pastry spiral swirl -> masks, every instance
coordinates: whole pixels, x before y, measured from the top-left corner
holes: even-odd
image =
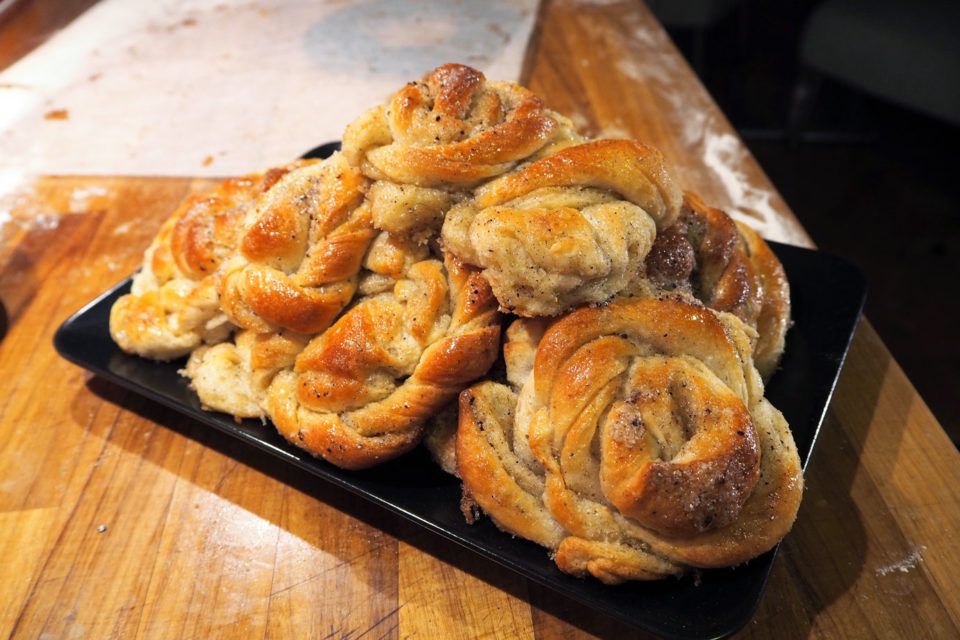
[[[672,300],[620,300],[601,308],[582,308],[554,322],[542,337],[531,360],[532,344],[514,348],[514,361],[533,363],[518,396],[504,385],[483,382],[462,393],[456,447],[458,469],[466,491],[500,527],[553,549],[556,563],[564,572],[593,575],[607,584],[682,573],[687,567],[718,567],[739,564],[771,548],[791,529],[803,490],[799,460],[788,426],[780,413],[762,397],[762,384],[752,363],[750,329],[734,317]],[[535,342],[539,332],[529,331],[526,340]]]
[[[517,84],[504,82],[488,82],[481,72],[463,65],[447,64],[426,75],[421,82],[410,82],[394,96],[389,105],[375,108],[348,127],[344,135],[344,150],[353,165],[362,167],[365,174],[376,179],[388,179],[397,183],[433,187],[452,185],[470,186],[510,170],[515,163],[534,154],[558,136],[566,120],[545,110],[539,97]]]
[[[515,83],[487,81],[481,72],[463,65],[447,64],[436,69],[417,82],[411,82],[393,96],[389,104],[372,109],[348,126],[344,135],[343,150],[350,163],[376,182],[369,193],[376,227],[395,234],[428,236],[439,228],[446,210],[465,196],[468,189],[483,181],[507,172],[521,161],[579,139],[569,120],[544,108],[539,97]]]
[[[657,230],[671,226],[679,211],[681,197],[657,150],[633,140],[599,140],[566,148],[477,188],[473,199],[452,208],[445,221],[442,236],[445,247],[467,262],[481,267],[502,307],[521,316],[553,316],[579,304],[604,302],[624,290],[639,276]]]
[[[470,383],[484,374],[496,357],[499,345],[500,321],[489,287],[476,271],[447,255],[444,262],[432,258],[413,263],[389,290],[363,298],[301,352],[293,369],[279,372],[270,387],[263,407],[282,435],[292,443],[339,466],[353,469],[369,467],[404,453],[420,442],[426,421]]]
[[[790,316],[789,284],[782,266],[765,241],[751,228],[735,221],[722,211],[708,206],[696,195],[688,192],[684,195],[683,208],[677,221],[658,235],[646,260],[646,270],[649,281],[657,291],[674,291],[693,297],[713,309],[732,313],[758,331],[758,337],[754,352],[755,364],[765,380],[770,378],[783,352]]]
[[[292,367],[298,354],[304,349],[312,336],[280,329],[263,333],[247,329],[238,332],[234,338],[211,347],[201,346],[193,351],[182,374],[191,379],[191,386],[197,394],[203,407],[230,414],[237,418],[262,418],[266,416],[262,407],[272,380],[279,372]],[[380,233],[373,241],[364,258],[357,288],[357,300],[361,301],[370,296],[392,290],[412,265],[428,257],[429,249]]]
[[[325,160],[310,164],[287,174],[259,199],[247,216],[238,255],[225,266],[220,289],[220,304],[232,322],[242,328],[262,333],[286,330],[311,336],[326,329],[353,297],[357,284],[357,275],[368,247],[376,234],[364,196],[368,183],[360,173],[349,165],[340,153]]]
[[[500,528],[546,546],[561,571],[614,584],[742,563],[770,549],[790,530],[804,488],[799,458],[785,418],[763,396],[763,381],[777,366],[790,318],[789,291],[783,268],[760,236],[676,186],[659,151],[636,141],[582,139],[569,120],[545,108],[539,97],[515,83],[492,82],[470,67],[448,63],[409,85],[346,127],[341,153],[226,182],[209,194],[188,199],[161,228],[128,295],[111,309],[110,332],[123,350],[161,360],[192,353],[184,372],[205,407],[241,417],[269,419],[287,441],[344,469],[362,469],[393,459],[419,444],[432,419],[427,445],[444,468],[463,479],[465,514],[481,507]],[[499,308],[523,316],[509,327],[503,351],[508,385],[480,380],[500,354]]]
[[[159,360],[171,360],[182,356],[203,343],[217,343],[227,338],[232,328],[219,309],[217,290],[221,267],[235,253],[239,239],[241,222],[257,197],[269,189],[285,174],[301,164],[294,163],[262,173],[226,180],[208,193],[188,197],[165,223],[145,254],[143,268],[134,277],[131,294],[120,297],[111,309],[110,330],[113,339],[124,351]]]

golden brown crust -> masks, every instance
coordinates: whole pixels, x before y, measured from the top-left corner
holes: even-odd
[[[667,228],[678,216],[682,196],[667,168],[660,151],[635,140],[597,140],[566,148],[476,189],[475,194],[477,205],[482,208],[500,205],[528,194],[537,189],[549,187],[593,187],[619,194],[623,199],[640,207],[655,221],[658,229]]]
[[[630,376],[632,392],[622,400],[614,403],[604,424],[605,433],[601,445],[600,481],[609,500],[624,515],[653,530],[669,534],[686,535],[728,525],[739,513],[756,484],[759,472],[759,455],[757,439],[749,412],[741,399],[724,386],[719,384],[694,361],[672,358],[647,357],[635,364]],[[675,411],[687,430],[695,433],[683,446],[683,455],[666,450],[654,431],[644,425],[646,420],[667,415]],[[582,355],[590,357],[591,351],[585,348]]]
[[[204,409],[223,412],[238,418],[264,418],[264,413],[261,407],[268,387],[277,373],[292,366],[298,353],[305,347],[307,340],[305,336],[288,332],[278,332],[261,334],[248,330],[237,332],[232,340],[209,347],[203,346],[193,350],[182,374],[191,380],[191,386],[197,394]]]
[[[758,331],[758,342],[753,355],[763,378],[767,380],[775,369],[783,350],[790,316],[789,289],[783,267],[764,240],[752,229],[735,221],[722,211],[708,206],[695,194],[688,192],[684,196],[684,206],[677,221],[659,234],[645,261],[646,278],[653,287],[652,293],[673,292],[698,300],[712,309],[732,313]]]
[[[311,161],[296,161],[282,167],[272,168],[262,174],[224,180],[211,194],[191,196],[182,215],[178,217],[170,235],[169,243],[171,256],[182,273],[194,279],[198,280],[211,274],[232,255],[237,246],[244,218],[254,199],[270,189],[280,178],[291,171],[307,165]]]
[[[758,340],[754,352],[754,358],[758,369],[765,380],[771,377],[777,366],[785,347],[785,340],[791,317],[791,308],[789,284],[783,266],[768,245],[759,234],[748,226],[738,222],[737,226],[742,240],[747,251],[749,261],[758,277],[763,291],[760,308],[755,321],[758,334]]]
[[[374,181],[369,193],[369,206],[377,229],[426,243],[438,232],[448,209],[469,196],[472,186],[510,170],[523,161],[534,158],[580,140],[569,120],[544,109],[537,95],[514,83],[488,82],[480,71],[461,65],[447,64],[429,73],[420,81],[410,83],[396,93],[388,104],[370,110],[348,126],[344,134],[343,153],[350,163]]]
[[[452,186],[467,187],[507,171],[516,163],[532,155],[559,136],[571,135],[570,127],[564,119],[545,110],[539,97],[514,83],[487,82],[482,73],[464,65],[448,64],[434,70],[418,82],[411,82],[395,95],[388,106],[375,108],[349,126],[344,135],[344,150],[353,165],[360,167],[371,178],[424,187]]]
[[[643,270],[643,262],[654,240],[656,229],[669,224],[679,211],[680,194],[666,170],[659,152],[633,140],[602,140],[571,146],[535,161],[476,189],[474,199],[451,208],[442,229],[443,244],[462,259],[482,267],[502,307],[524,317],[553,316],[581,304],[604,302],[627,289]]]
[[[544,505],[542,499],[543,479],[525,465],[514,450],[513,433],[514,411],[517,396],[504,386],[489,382],[482,382],[464,391],[460,396],[460,415],[456,443],[457,468],[464,483],[465,492],[470,495],[500,528],[538,543],[552,549],[557,547],[564,537],[563,529]]]
[[[111,311],[110,327],[113,338],[124,351],[155,359],[168,360],[182,356],[203,343],[215,343],[226,339],[230,331],[229,323],[215,318],[220,314],[217,291],[221,268],[237,250],[241,222],[257,198],[274,184],[279,177],[304,163],[298,162],[263,173],[225,180],[209,193],[192,196],[185,200],[165,223],[146,253],[143,269],[135,276],[131,295],[124,296],[117,301]]]
[[[365,254],[375,235],[368,207],[363,204],[367,181],[338,154],[322,162],[304,167],[285,175],[258,202],[247,218],[239,255],[226,266],[220,288],[221,306],[232,322],[243,328],[265,333],[283,329],[310,335],[324,331],[350,301],[356,289],[358,272]]]
[[[281,372],[270,387],[265,408],[280,432],[292,443],[345,468],[365,468],[402,454],[420,442],[426,421],[457,395],[462,388],[485,373],[496,357],[499,344],[499,318],[488,284],[475,272],[449,256],[444,263],[431,259],[415,263],[389,292],[368,297],[355,305],[299,355],[293,371]]]
[[[603,308],[582,308],[554,322],[540,340],[533,371],[518,397],[501,385],[482,383],[463,393],[457,443],[458,468],[466,490],[501,527],[550,547],[561,570],[580,575],[588,573],[609,584],[631,579],[651,579],[682,572],[686,568],[736,565],[770,548],[791,528],[803,490],[797,452],[783,417],[762,396],[762,387],[751,360],[749,330],[735,317],[673,300],[635,299],[614,302]],[[524,438],[538,465],[531,464],[522,450]]]
[[[760,237],[689,193],[682,199],[658,150],[632,140],[582,141],[568,120],[545,109],[539,97],[513,83],[487,82],[482,73],[461,65],[445,65],[401,89],[387,105],[370,110],[346,129],[342,154],[223,183],[215,193],[191,199],[166,223],[149,251],[133,293],[115,305],[110,326],[123,348],[159,358],[194,352],[185,371],[205,406],[243,417],[268,416],[288,441],[343,468],[362,469],[396,457],[418,444],[431,418],[435,429],[428,444],[444,468],[463,477],[465,514],[482,507],[499,527],[547,546],[561,570],[611,583],[681,574],[690,567],[725,566],[745,561],[772,547],[791,527],[803,489],[799,461],[786,421],[765,399],[753,358],[766,376],[776,367],[789,319],[789,291],[781,265]],[[486,373],[498,353],[500,330],[499,306],[529,317],[557,315],[584,303],[605,303],[603,308],[580,308],[554,321],[526,318],[511,325],[504,353],[509,387],[485,381],[463,390]],[[685,300],[619,299],[618,294],[658,296],[669,289]],[[225,339],[235,325],[241,328],[233,342],[198,347]]]

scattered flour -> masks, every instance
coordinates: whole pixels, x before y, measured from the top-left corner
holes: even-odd
[[[711,169],[726,191],[735,209],[729,212],[736,218],[748,223],[765,236],[780,240],[789,240],[780,220],[780,215],[771,203],[772,193],[768,190],[754,187],[744,173],[738,168],[747,151],[738,138],[730,133],[719,134],[710,132],[705,135],[703,157],[705,165]]]
[[[112,232],[112,235],[117,236],[124,235],[128,233],[133,227],[133,222],[132,220],[121,224],[115,227]]]
[[[728,133],[722,117],[717,117],[706,91],[689,91],[682,81],[689,74],[681,58],[674,53],[668,38],[660,31],[638,23],[623,25],[625,30],[607,28],[600,23],[583,25],[597,38],[619,40],[619,46],[630,53],[616,61],[617,70],[626,77],[649,88],[668,108],[663,112],[685,148],[695,157],[701,158],[700,163],[705,170],[680,171],[681,177],[691,184],[713,181],[726,197],[715,203],[737,219],[748,224],[769,239],[809,246],[809,240],[799,226],[795,224],[778,209],[773,191],[755,186],[742,167],[749,159],[749,151],[735,135]]]
[[[14,222],[13,211],[19,203],[20,199],[20,192],[25,182],[25,177],[22,172],[14,170],[0,170],[0,231],[9,223]]]
[[[108,195],[108,191],[105,187],[99,186],[91,186],[84,188],[77,188],[71,194],[69,209],[71,213],[83,213],[90,209],[90,200]]]
[[[31,219],[29,226],[33,229],[42,230],[52,230],[57,228],[60,224],[61,216],[54,214],[47,213],[38,215]]]
[[[888,565],[882,566],[876,569],[876,575],[881,576],[886,576],[894,572],[907,573],[918,566],[923,560],[922,554],[926,549],[926,545],[920,545],[919,547],[915,547],[906,557],[899,561]]]

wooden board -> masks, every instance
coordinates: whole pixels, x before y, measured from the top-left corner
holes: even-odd
[[[0,344],[0,551],[0,637],[115,638],[237,637],[432,638],[514,637],[527,638],[636,637],[629,630],[312,479],[253,452],[174,413],[92,377],[55,356],[51,341],[54,329],[79,306],[135,269],[159,224],[185,195],[210,185],[204,180],[110,177],[42,178],[22,190],[11,221],[0,230],[0,291],[9,327]],[[860,327],[807,477],[808,486],[797,524],[782,548],[761,606],[744,637],[956,637],[960,631],[960,557],[951,537],[960,529],[960,457],[867,321]],[[650,55],[672,61],[670,86],[711,120],[715,135],[736,135],[646,11],[636,4],[555,2],[543,7],[540,33],[528,56],[529,82],[554,108],[579,114],[594,128],[621,127],[665,149],[686,184],[721,204],[729,191],[703,168],[703,149],[695,139],[679,136],[669,100],[634,78],[615,62]],[[757,190],[776,193],[748,153],[733,167]],[[797,224],[778,195],[770,204],[788,224]]]

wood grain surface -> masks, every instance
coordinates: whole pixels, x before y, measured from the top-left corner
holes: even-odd
[[[0,231],[0,295],[6,315],[0,358],[0,637],[99,638],[317,637],[342,638],[527,638],[636,637],[635,632],[266,456],[66,363],[53,352],[52,333],[70,313],[134,270],[162,221],[186,195],[210,185],[205,180],[108,177],[45,177],[23,186],[11,219]],[[960,456],[867,321],[862,321],[808,472],[806,494],[795,528],[782,546],[760,608],[741,636],[762,638],[837,637],[946,638],[960,635],[960,554],[952,539],[960,529]],[[732,129],[646,10],[635,3],[556,3],[545,4],[528,60],[528,81],[554,108],[574,114],[588,129],[632,132],[665,150],[686,185],[727,207],[738,194],[734,178],[763,205],[746,215],[778,215],[784,228],[803,231],[755,162],[739,144]],[[710,140],[724,140],[730,174],[719,180],[710,172]],[[696,118],[700,137],[677,118]]]

